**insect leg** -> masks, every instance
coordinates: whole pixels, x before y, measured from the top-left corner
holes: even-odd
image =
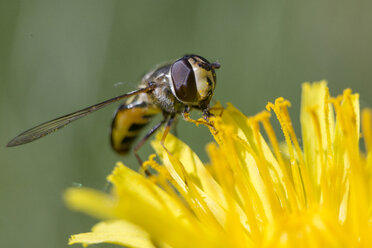
[[[218,116],[221,117],[222,116],[225,109],[223,108],[225,107],[219,106],[214,106],[210,108],[209,107],[208,112],[211,111],[216,112],[214,111],[219,111],[221,112],[217,115],[217,114],[210,113],[211,116]]]
[[[164,119],[155,125],[142,139],[134,148],[134,154],[139,163],[141,167],[143,166],[143,162],[138,153],[138,151],[146,142],[150,137],[153,134],[168,120],[167,116],[164,116]],[[151,174],[145,167],[144,171],[147,176],[150,176]]]
[[[178,120],[179,119],[175,119],[174,121],[173,128],[171,131],[174,136],[178,138],[179,137],[178,132],[177,126]]]
[[[171,128],[172,124],[175,119],[175,115],[174,114],[172,115],[171,116],[166,125],[162,138],[160,142],[160,143],[165,149],[164,145],[165,139]]]
[[[191,119],[190,115],[188,111],[184,111],[186,112],[183,112],[183,117],[185,120],[185,121],[193,123],[197,125],[201,125],[200,124],[208,126],[208,127],[213,129],[214,131],[216,130],[213,124],[214,123],[209,122],[209,117],[210,113],[208,112],[203,113],[204,115],[204,119],[206,120],[197,120]]]

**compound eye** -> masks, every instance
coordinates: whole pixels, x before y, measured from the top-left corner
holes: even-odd
[[[173,63],[171,70],[171,74],[176,95],[176,97],[182,101],[187,102],[192,102],[196,100],[197,95],[197,91],[195,75],[192,67],[189,62],[185,59],[181,59]]]

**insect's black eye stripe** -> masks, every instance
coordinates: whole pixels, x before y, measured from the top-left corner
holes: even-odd
[[[208,76],[207,79],[208,86],[212,86],[212,81]]]
[[[198,63],[198,66],[208,71],[212,70],[212,68],[209,64],[205,63]]]

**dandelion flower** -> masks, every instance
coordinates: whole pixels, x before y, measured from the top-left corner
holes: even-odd
[[[71,188],[66,191],[65,200],[71,208],[89,214],[102,220],[92,228],[91,232],[72,235],[69,244],[80,243],[87,245],[105,242],[130,247],[163,247],[167,248],[198,247],[359,247],[372,247],[372,115],[370,110],[364,110],[360,119],[358,94],[354,94],[348,89],[340,96],[331,98],[325,81],[303,85],[301,117],[302,140],[297,139],[288,111],[290,102],[282,98],[267,104],[266,110],[252,117],[247,117],[229,104],[222,114],[212,118],[215,129],[210,129],[216,141],[207,145],[210,162],[204,165],[193,150],[172,135],[168,135],[164,147],[160,144],[161,134],[151,143],[158,156],[152,155],[144,165],[156,172],[149,178],[118,163],[108,180],[112,185],[111,193],[107,193],[85,188]],[[276,134],[269,120],[274,113],[282,129],[282,135]],[[359,147],[360,135],[364,138],[363,150]]]

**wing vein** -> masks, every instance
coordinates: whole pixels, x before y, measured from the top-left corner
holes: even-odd
[[[11,147],[20,145],[28,143],[38,139],[58,130],[62,128],[70,123],[83,117],[104,107],[125,98],[142,93],[146,93],[154,88],[153,84],[149,86],[112,98],[102,102],[77,111],[57,118],[34,127],[23,132],[11,140],[7,145],[7,147]]]

